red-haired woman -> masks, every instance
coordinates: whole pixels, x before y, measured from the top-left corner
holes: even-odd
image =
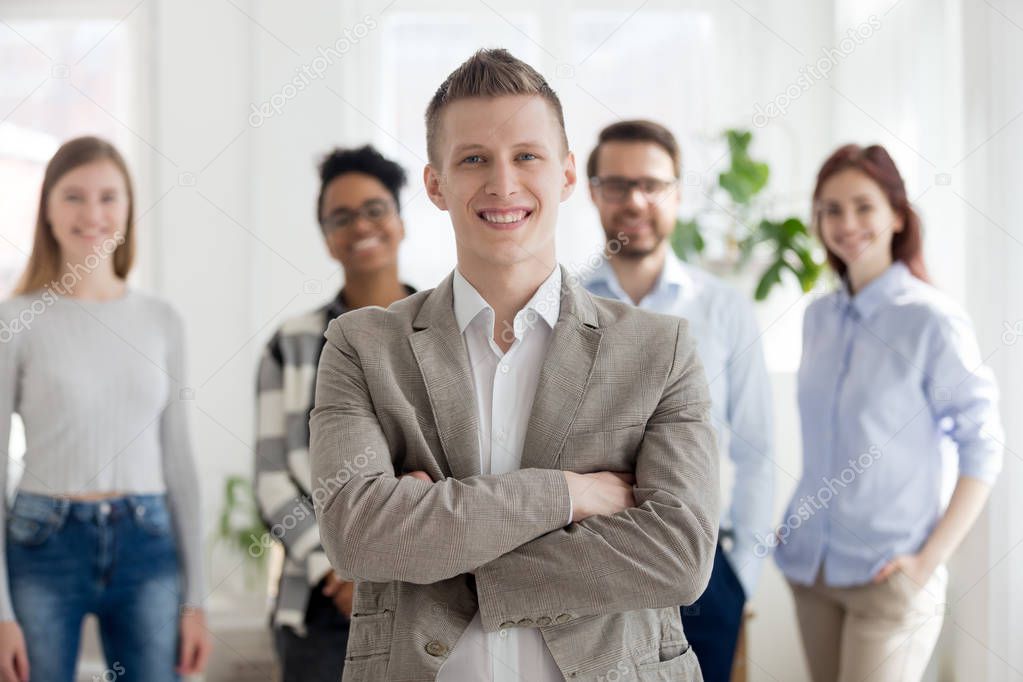
[[[920,221],[907,199],[904,183],[892,159],[882,147],[847,145],[833,153],[820,170],[813,197],[815,222],[832,267],[841,276],[841,288],[809,305],[805,317],[802,361],[797,379],[805,470],[777,534],[776,561],[791,585],[806,655],[814,681],[919,680],[925,670],[942,626],[947,579],[944,564],[976,520],[1001,468],[1002,450],[995,381],[983,363],[969,319],[951,300],[929,284],[923,258]],[[942,446],[947,440],[958,450],[958,480],[950,498],[943,488]]]
[[[135,234],[132,185],[124,160],[112,145],[95,137],[81,137],[63,144],[48,164],[43,181],[33,249],[15,297],[0,304],[0,450],[6,454],[12,412],[18,412],[24,422],[27,445],[18,493],[10,509],[0,508],[0,648],[0,681],[70,682],[74,679],[82,620],[88,613],[96,614],[109,673],[121,681],[164,682],[202,671],[211,646],[202,611],[203,585],[198,485],[180,387],[184,379],[183,330],[180,318],[168,304],[128,287],[125,280],[133,262]],[[0,463],[0,491],[6,490],[7,460]]]

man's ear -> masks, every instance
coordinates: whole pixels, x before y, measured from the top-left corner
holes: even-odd
[[[442,178],[441,173],[429,163],[424,168],[423,175],[425,188],[429,198],[440,210],[446,211],[447,207],[445,199],[440,189]]]
[[[561,201],[567,200],[572,194],[576,185],[577,179],[574,153],[569,150],[564,161],[564,182],[561,191]]]

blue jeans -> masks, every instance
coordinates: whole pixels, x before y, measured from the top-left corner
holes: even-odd
[[[19,492],[8,516],[6,534],[7,567],[14,612],[25,637],[33,682],[73,682],[83,618],[89,613],[96,614],[108,669],[101,679],[123,682],[167,682],[180,680],[176,673],[179,605],[181,597],[180,574],[172,521],[163,495],[135,495],[90,502],[83,502]]]

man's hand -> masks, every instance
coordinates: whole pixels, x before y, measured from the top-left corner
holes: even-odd
[[[331,598],[339,612],[343,614],[346,618],[351,618],[352,607],[354,588],[354,582],[343,580],[335,574],[333,570],[329,570],[325,577],[325,583],[322,591],[324,595]]]
[[[565,475],[573,505],[573,523],[595,515],[609,515],[636,506],[633,494],[634,475],[629,473],[613,472],[598,472],[587,474],[579,474],[565,471]],[[427,482],[434,482],[425,471],[412,471],[401,476],[410,477]]]
[[[636,506],[633,494],[633,486],[635,479],[632,474],[606,471],[587,474],[580,474],[564,471],[572,502],[572,522],[578,522],[595,515],[610,515]]]

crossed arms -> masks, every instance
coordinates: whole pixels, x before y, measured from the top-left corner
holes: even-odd
[[[395,472],[389,447],[372,401],[358,353],[335,321],[321,358],[311,429],[312,478],[326,489],[316,496],[321,540],[334,568],[345,578],[379,582],[396,581],[429,584],[474,571],[484,629],[495,630],[505,621],[535,620],[556,612],[582,616],[691,604],[703,592],[711,572],[718,527],[718,464],[709,417],[709,397],[703,372],[682,322],[677,331],[673,362],[635,458],[635,506],[607,515],[594,515],[565,527],[572,500],[565,471],[529,468],[504,474],[427,482]]]

